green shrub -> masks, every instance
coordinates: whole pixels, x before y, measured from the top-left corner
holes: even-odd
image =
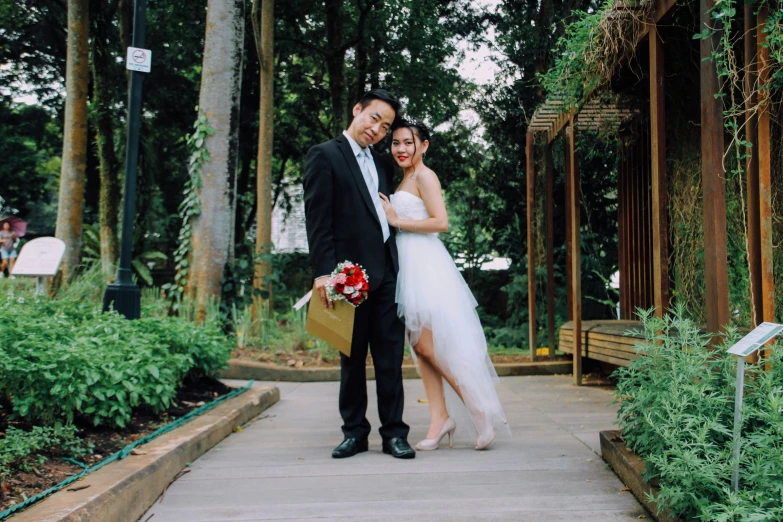
[[[177,317],[161,318],[157,317],[139,319],[135,325],[139,330],[154,335],[159,341],[170,353],[188,356],[193,363],[189,372],[192,377],[213,376],[222,369],[226,367],[235,343],[214,323],[197,326],[187,320]]]
[[[176,394],[176,388],[192,365],[192,359],[186,354],[171,353],[158,336],[148,332],[114,313],[103,314],[96,310],[80,318],[69,317],[69,312],[54,313],[47,299],[33,299],[23,303],[16,302],[15,314],[0,313],[2,328],[0,332],[0,392],[10,399],[13,412],[31,422],[49,424],[62,419],[72,422],[78,416],[89,418],[96,425],[125,426],[130,418],[132,409],[144,405],[156,413],[168,407]]]
[[[646,341],[637,347],[643,354],[628,367],[617,370],[618,385],[615,398],[620,404],[618,416],[621,432],[629,447],[647,462],[646,479],[658,478],[661,490],[655,499],[660,509],[668,509],[689,519],[714,522],[733,521],[783,521],[783,360],[779,346],[770,355],[771,371],[765,371],[757,365],[747,365],[743,414],[743,441],[740,465],[740,491],[736,494],[730,493],[736,363],[725,350],[739,338],[737,330],[730,330],[725,337],[725,345],[710,349],[708,337],[692,322],[684,318],[684,307],[679,307],[670,315],[658,320],[648,312],[640,312]]]
[[[126,426],[135,408],[142,407],[157,413],[169,407],[176,395],[176,391],[186,376],[200,377],[214,374],[227,364],[233,344],[214,321],[199,327],[182,318],[159,316],[129,321],[115,313],[103,313],[89,289],[93,272],[88,270],[83,281],[79,279],[56,299],[35,297],[13,286],[6,294],[5,302],[0,301],[0,395],[14,414],[32,423],[47,425],[62,421],[86,420],[96,425]]]
[[[0,438],[0,483],[4,477],[17,470],[28,471],[34,466],[43,464],[46,460],[45,454],[66,456],[74,458],[80,458],[87,454],[93,452],[91,446],[83,443],[76,435],[76,428],[72,425],[65,426],[45,427],[34,426],[30,431],[26,431],[12,427],[7,428],[4,438]]]

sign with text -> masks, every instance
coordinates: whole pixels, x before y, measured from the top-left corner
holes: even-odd
[[[729,349],[728,353],[742,357],[746,357],[752,354],[757,350],[783,331],[783,325],[768,322],[764,322],[744,337]]]
[[[126,62],[126,68],[133,71],[144,72],[149,73],[151,70],[151,50],[132,47],[128,47]]]
[[[17,260],[11,275],[18,276],[44,277],[57,275],[56,274],[65,251],[65,244],[62,240],[52,237],[42,237],[30,241],[23,246]]]

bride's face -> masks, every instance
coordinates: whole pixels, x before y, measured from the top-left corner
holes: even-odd
[[[429,144],[428,140],[422,143],[411,128],[403,127],[394,131],[391,147],[392,155],[397,163],[403,168],[411,167],[417,165],[421,160]]]

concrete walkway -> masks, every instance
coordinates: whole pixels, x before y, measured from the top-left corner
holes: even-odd
[[[572,386],[570,376],[503,377],[499,390],[513,435],[495,442],[489,451],[475,452],[473,436],[467,429],[457,429],[454,450],[446,446],[434,452],[418,452],[416,460],[398,460],[381,453],[373,382],[369,383],[371,411],[367,415],[373,427],[369,452],[346,459],[331,459],[330,452],[342,439],[337,405],[338,383],[280,383],[281,401],[191,465],[190,471],[173,484],[140,521],[161,522],[296,520],[382,521],[591,521],[600,522],[649,520],[643,509],[599,457],[599,430],[612,429],[616,409],[606,388]],[[406,420],[411,426],[411,444],[425,436],[429,418],[427,404],[417,401],[425,396],[420,380],[406,380]]]

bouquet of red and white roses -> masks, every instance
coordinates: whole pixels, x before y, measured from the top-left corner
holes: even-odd
[[[353,305],[358,306],[367,299],[369,287],[367,274],[362,267],[349,261],[346,261],[337,265],[336,269],[332,273],[326,285],[328,300],[333,301],[344,300]]]

